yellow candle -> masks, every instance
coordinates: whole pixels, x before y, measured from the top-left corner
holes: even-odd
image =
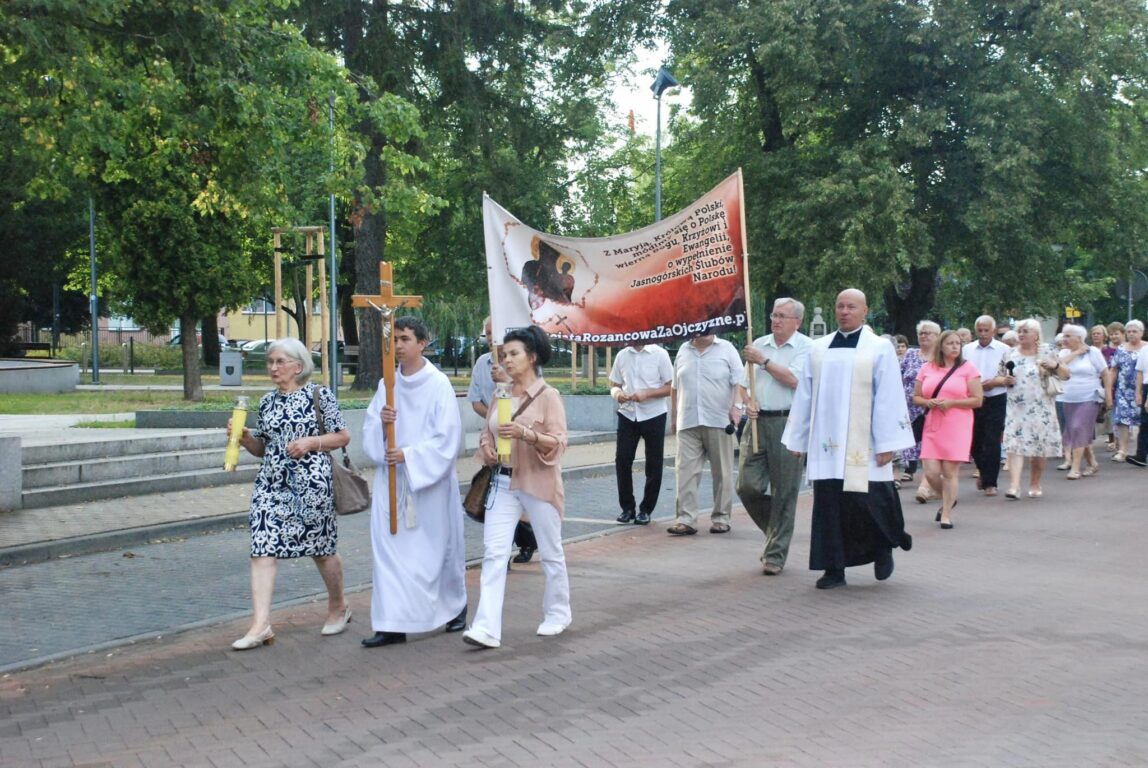
[[[512,399],[508,396],[501,396],[496,398],[498,406],[498,422],[500,426],[511,423],[512,415]],[[499,459],[503,464],[508,464],[511,459],[511,450],[512,442],[510,438],[498,437],[497,442],[497,451],[499,455]]]
[[[245,427],[248,405],[248,396],[237,396],[236,405],[232,414],[228,445],[225,454],[224,471],[235,471],[239,462],[240,452],[240,441]]]

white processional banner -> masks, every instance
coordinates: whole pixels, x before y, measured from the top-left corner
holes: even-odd
[[[556,236],[529,228],[488,196],[484,196],[485,245],[494,343],[500,343],[506,330],[536,323],[554,336],[582,343],[620,346],[636,342],[657,343],[688,338],[699,333],[730,331],[746,327],[742,183],[739,170],[690,206],[660,222],[637,231],[604,238],[576,238]]]

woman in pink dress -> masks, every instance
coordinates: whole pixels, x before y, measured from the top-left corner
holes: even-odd
[[[952,529],[951,514],[957,503],[960,466],[969,461],[974,419],[973,410],[982,405],[983,393],[979,372],[975,366],[964,362],[961,356],[962,342],[957,333],[950,330],[942,333],[935,347],[932,359],[922,367],[918,374],[913,397],[914,404],[927,410],[920,455],[924,465],[927,482],[942,495],[942,506],[935,519],[943,529]]]

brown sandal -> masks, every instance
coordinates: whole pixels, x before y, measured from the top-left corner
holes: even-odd
[[[683,523],[678,523],[668,527],[666,530],[668,534],[678,536],[693,535],[697,533],[696,529]]]
[[[712,534],[722,534],[730,532],[730,525],[723,523],[713,523],[708,531]]]

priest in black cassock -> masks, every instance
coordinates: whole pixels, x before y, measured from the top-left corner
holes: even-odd
[[[902,510],[893,483],[892,460],[896,452],[914,445],[895,348],[863,326],[868,309],[865,295],[857,289],[846,289],[836,297],[837,332],[814,341],[808,362],[799,381],[782,442],[792,453],[806,455],[808,477],[813,484],[814,499],[809,568],[825,572],[815,585],[822,590],[845,585],[845,567],[874,563],[875,578],[885,580],[893,573],[892,548],[911,549],[912,539],[905,531]]]

